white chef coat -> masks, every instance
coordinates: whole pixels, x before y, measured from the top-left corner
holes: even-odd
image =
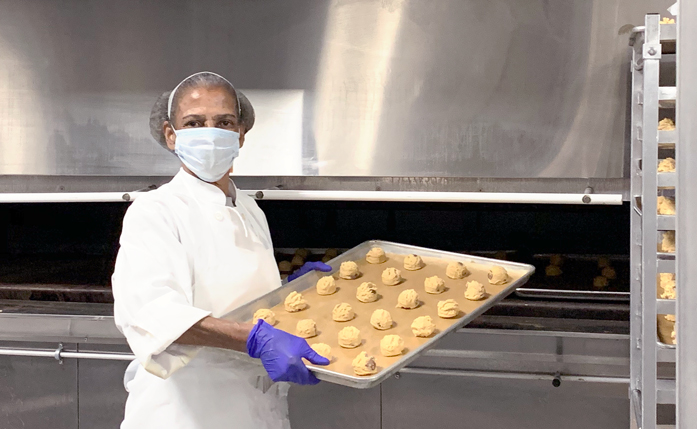
[[[198,321],[207,316],[219,317],[281,285],[266,218],[253,199],[237,191],[234,202],[216,187],[181,170],[171,182],[141,196],[129,208],[124,218],[120,247],[112,280],[115,301],[114,313],[117,326],[125,336],[139,363],[132,379],[127,374],[126,387],[129,392],[122,429],[150,429],[287,428],[286,383],[280,383],[265,392],[260,388],[261,377],[267,377],[263,367],[241,360],[236,352],[215,348],[180,345],[172,343]]]

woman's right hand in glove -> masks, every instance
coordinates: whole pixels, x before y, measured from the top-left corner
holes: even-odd
[[[307,385],[318,384],[319,380],[309,371],[301,359],[303,358],[316,365],[329,365],[329,360],[316,353],[305,340],[273,327],[260,319],[250,332],[247,341],[247,352],[251,357],[260,359],[270,378],[275,382],[284,381]]]

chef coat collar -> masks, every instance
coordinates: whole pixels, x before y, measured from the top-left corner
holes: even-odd
[[[232,194],[232,198],[229,197],[217,187],[215,185],[205,182],[194,176],[188,173],[182,167],[173,179],[172,182],[182,184],[193,193],[197,200],[219,205],[226,205],[229,199],[233,206],[235,205],[237,193],[238,191],[231,178],[230,181],[230,193]]]

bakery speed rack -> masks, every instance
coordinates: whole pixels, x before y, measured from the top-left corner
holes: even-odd
[[[658,409],[664,410],[662,404],[675,404],[675,378],[658,378],[665,376],[663,368],[676,362],[676,346],[671,343],[671,338],[659,338],[659,324],[666,320],[665,315],[676,315],[676,299],[660,299],[658,291],[658,277],[660,273],[676,273],[675,252],[667,252],[662,243],[663,234],[676,230],[676,215],[658,214],[659,196],[673,198],[678,185],[675,171],[659,172],[659,161],[668,157],[675,159],[677,133],[673,125],[659,127],[659,119],[674,118],[677,95],[675,73],[677,32],[675,24],[662,24],[658,13],[645,16],[645,25],[634,29],[629,43],[632,48],[631,133],[631,256],[631,360],[630,399],[633,427],[648,429],[675,427],[671,415],[666,422],[657,422]]]

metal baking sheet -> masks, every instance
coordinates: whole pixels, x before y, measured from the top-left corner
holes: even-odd
[[[521,297],[530,298],[573,300],[630,301],[629,284],[629,262],[627,255],[591,255],[561,254],[564,259],[562,267],[562,275],[551,277],[545,275],[545,269],[549,262],[551,254],[537,254],[533,256],[536,273],[525,286],[516,290],[516,295]],[[617,278],[610,281],[609,287],[600,290],[593,289],[594,277],[602,274],[597,264],[600,258],[607,258],[617,273]]]
[[[297,321],[308,318],[316,320],[319,336],[307,340],[311,344],[322,342],[331,346],[334,358],[328,367],[307,365],[321,380],[356,388],[368,388],[378,385],[432,347],[444,336],[470,322],[527,281],[534,271],[534,266],[375,240],[365,242],[342,254],[328,263],[333,269],[332,274],[337,278],[339,266],[345,261],[355,261],[364,275],[354,280],[337,279],[338,292],[329,296],[319,296],[315,289],[317,281],[327,273],[311,272],[252,302],[234,311],[224,318],[233,320],[249,321],[257,309],[270,308],[276,313],[278,321],[276,327],[294,334]],[[379,372],[371,376],[355,376],[350,363],[362,350],[376,358]],[[384,335],[399,334],[405,341],[405,352],[399,357],[385,357],[381,355],[379,343]],[[343,349],[338,345],[337,333],[346,326],[355,326],[360,330],[363,341],[362,345],[353,349]],[[437,327],[436,333],[431,338],[418,338],[413,335],[410,326],[415,317],[430,315]],[[381,308],[390,312],[395,324],[390,330],[379,331],[371,327],[368,320],[373,311]],[[380,299],[373,303],[360,303],[355,296],[356,288],[364,281],[371,281],[377,285]],[[295,313],[288,313],[282,309],[284,299],[292,291],[302,292],[309,305],[308,309]],[[395,308],[398,294],[404,289],[415,289],[419,294],[421,304],[417,309],[407,310]],[[436,307],[438,301],[452,298],[458,302],[462,311],[460,317],[455,319],[443,319],[438,317]],[[473,279],[484,284],[489,295],[487,299],[480,301],[469,301],[464,298],[465,284]],[[339,302],[348,302],[356,313],[355,319],[347,322],[336,322],[331,319],[331,310]],[[445,268],[450,261],[458,261],[466,264],[471,274],[462,280],[451,280],[445,274]],[[510,281],[504,285],[490,285],[486,278],[489,268],[495,265],[502,266],[509,272]],[[427,294],[424,290],[424,278],[437,275],[445,280],[447,289],[444,293],[436,295]],[[404,282],[396,286],[385,286],[380,280],[380,275],[386,267],[400,268]],[[419,271],[408,271],[403,268],[403,257],[409,254],[419,254],[427,265]],[[365,254],[373,247],[382,247],[387,254],[389,260],[382,264],[368,264],[365,260]]]

